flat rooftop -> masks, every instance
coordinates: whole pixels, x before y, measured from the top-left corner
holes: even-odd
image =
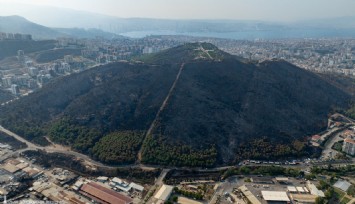
[[[173,186],[167,185],[164,184],[155,195],[154,198],[155,198],[159,200],[166,201],[169,197],[170,196],[173,189]]]
[[[250,203],[255,204],[261,204],[261,202],[255,197],[253,193],[252,194],[244,184],[243,186],[242,186],[238,188],[249,201]]]
[[[91,183],[84,184],[81,188],[81,191],[84,192],[95,198],[99,199],[99,202],[103,203],[118,204],[127,204],[132,203],[132,199],[131,198],[114,191],[110,189],[104,187],[100,185],[93,182],[89,182]]]
[[[275,201],[290,202],[290,200],[286,192],[284,191],[261,191],[263,198],[267,201]]]

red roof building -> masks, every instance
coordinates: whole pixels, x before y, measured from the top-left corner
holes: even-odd
[[[131,198],[121,194],[117,192],[105,187],[98,184],[94,182],[89,182],[91,183],[84,184],[80,189],[82,194],[100,203],[105,204],[129,204],[133,203]]]
[[[313,140],[311,141],[318,142],[320,140],[321,136],[319,135],[313,135],[311,139]]]

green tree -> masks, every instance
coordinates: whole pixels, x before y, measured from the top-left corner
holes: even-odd
[[[352,196],[355,197],[355,186],[353,185],[351,185],[348,190],[347,193]]]
[[[172,198],[172,200],[173,202],[177,202],[178,201],[178,197],[174,195]]]
[[[325,204],[326,203],[324,198],[320,197],[317,197],[315,201],[315,204]]]
[[[332,198],[334,194],[334,189],[332,187],[328,188],[328,189],[325,193],[325,197],[328,199]]]
[[[316,187],[322,190],[328,189],[330,186],[328,183],[323,180],[320,180],[319,183],[320,184]]]
[[[114,132],[107,135],[100,139],[95,145],[92,149],[92,153],[94,157],[106,163],[120,164],[124,163],[133,163],[136,159],[137,155],[143,139],[143,133],[136,131],[117,131],[119,132]]]

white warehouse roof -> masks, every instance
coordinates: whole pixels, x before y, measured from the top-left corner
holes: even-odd
[[[133,182],[129,185],[129,186],[134,189],[138,191],[143,191],[144,189],[144,187]]]
[[[336,182],[333,186],[337,188],[341,189],[341,190],[346,192],[349,188],[351,185],[349,182],[342,180],[340,180]]]
[[[298,192],[303,193],[305,193],[305,191],[303,187],[296,187]]]
[[[297,192],[297,189],[293,186],[287,186],[288,191],[291,192]]]
[[[154,197],[157,199],[165,202],[170,196],[173,190],[173,186],[167,185],[163,185],[155,195]]]
[[[107,181],[108,179],[108,177],[102,176],[98,177],[97,176],[97,180],[102,181]]]
[[[281,201],[290,202],[290,200],[285,191],[261,191],[263,198],[267,201]]]
[[[320,190],[318,190],[316,186],[309,181],[307,181],[307,186],[309,189],[311,194],[314,195],[321,197],[325,197],[324,192]]]

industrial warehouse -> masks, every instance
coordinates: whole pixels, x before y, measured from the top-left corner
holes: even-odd
[[[289,203],[304,204],[308,204],[315,203],[316,197],[324,197],[324,192],[318,189],[315,184],[309,181],[305,182],[306,181],[299,180],[292,178],[282,178],[278,177],[274,178],[270,177],[254,177],[251,183],[245,182],[235,190],[236,199],[242,202],[238,203],[264,204],[285,204]]]
[[[119,193],[112,190],[94,182],[90,182],[90,183],[85,184],[81,187],[80,192],[90,198],[100,203],[109,204],[128,204],[132,203],[132,199]]]

